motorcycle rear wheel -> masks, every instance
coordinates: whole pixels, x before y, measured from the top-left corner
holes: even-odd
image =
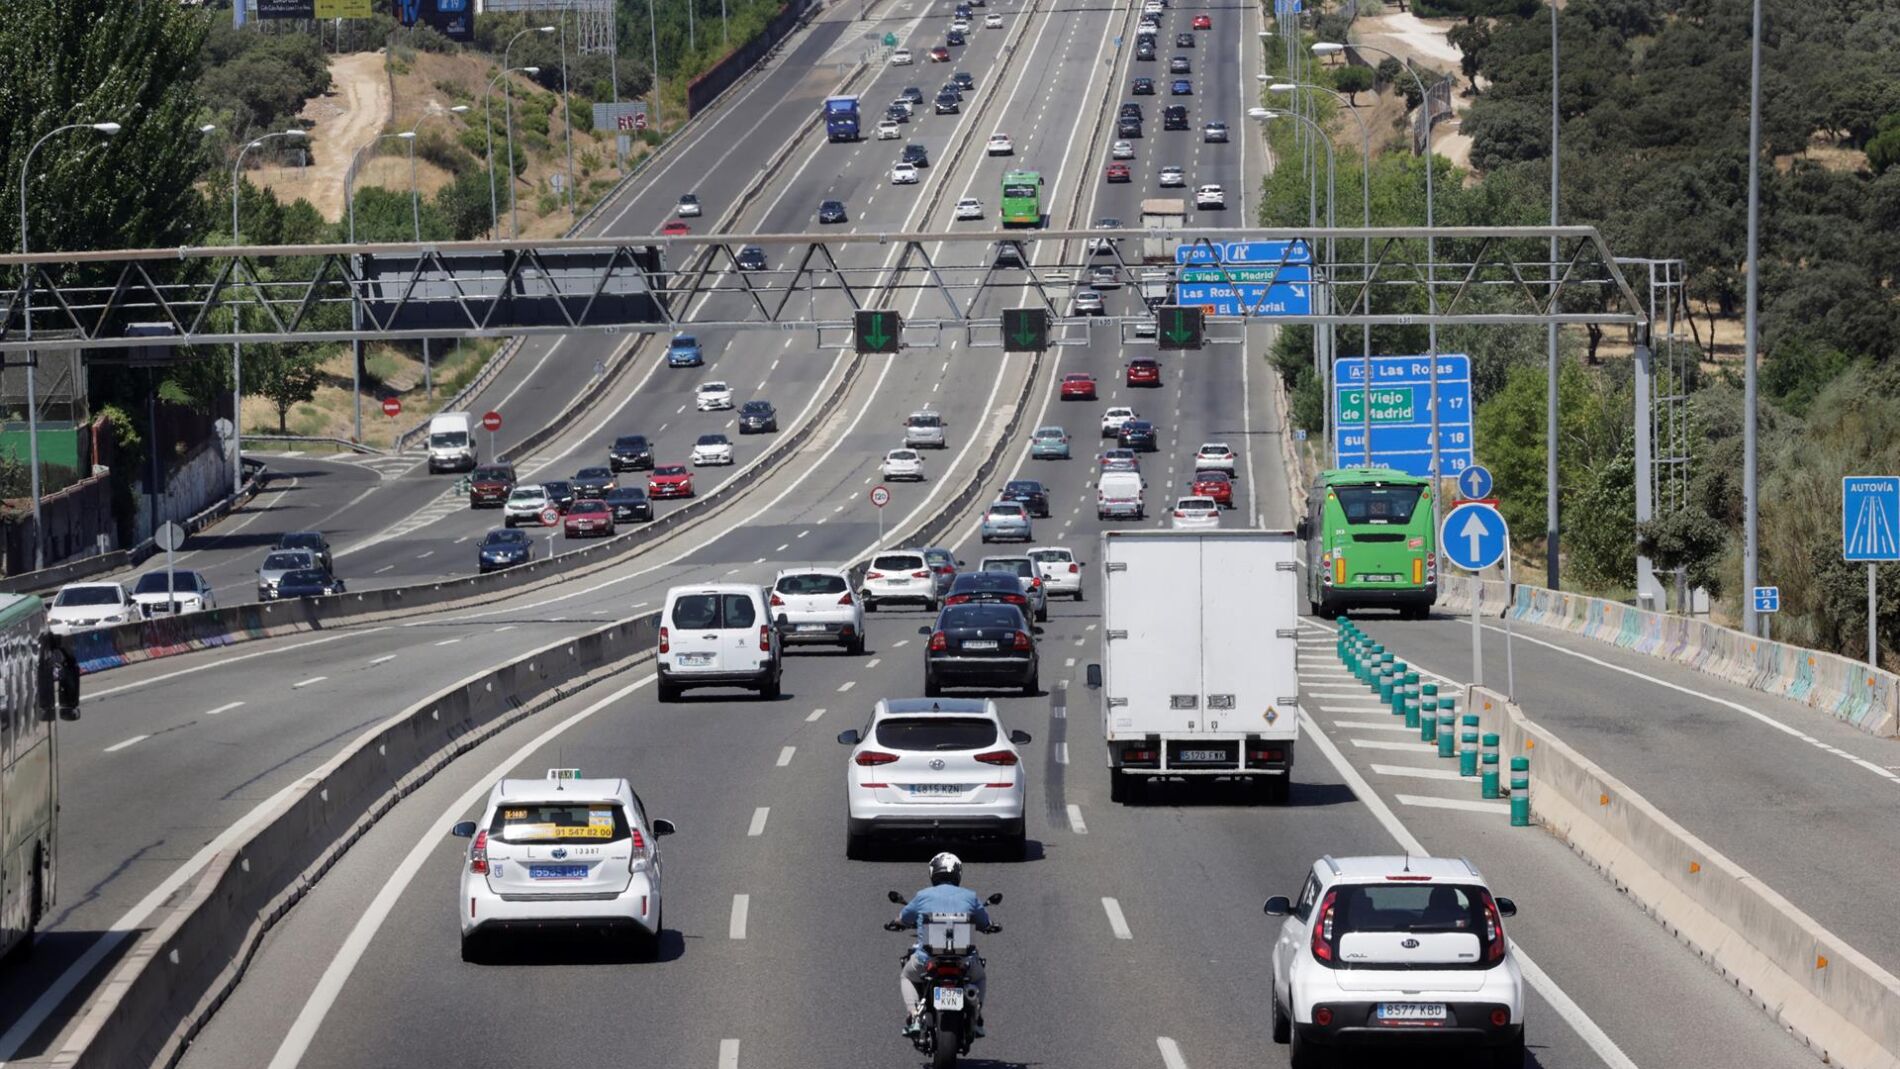
[[[932,1056],[932,1069],[954,1069],[957,1063],[961,1047],[960,1020],[940,1018],[935,1032]]]

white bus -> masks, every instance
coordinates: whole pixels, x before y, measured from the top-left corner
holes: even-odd
[[[38,597],[0,594],[0,956],[30,941],[41,920],[48,915],[55,900],[56,818],[58,804],[56,721],[78,719],[78,666],[71,653],[59,647],[47,631],[45,607]]]

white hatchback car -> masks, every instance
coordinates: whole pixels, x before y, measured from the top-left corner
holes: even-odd
[[[984,218],[984,209],[982,201],[976,198],[966,198],[959,199],[955,207],[954,218],[958,220],[980,220]]]
[[[1122,425],[1129,420],[1138,418],[1137,414],[1131,407],[1123,406],[1114,406],[1108,408],[1103,415],[1101,423],[1101,438],[1116,437]]]
[[[1136,158],[1136,151],[1130,140],[1116,140],[1111,147],[1111,160],[1129,160]],[[1092,243],[1101,239],[1091,239]]]
[[[902,134],[898,123],[892,120],[886,120],[879,123],[875,130],[875,136],[877,140],[888,140],[901,138]]]
[[[995,702],[987,699],[924,698],[884,699],[878,701],[866,729],[842,731],[837,741],[854,749],[846,769],[847,802],[847,858],[866,857],[874,837],[917,836],[934,841],[945,835],[995,837],[1011,858],[1023,859],[1027,844],[1024,814],[1026,774],[1016,747],[1033,741],[1027,732],[1004,730]]]
[[[124,586],[117,582],[85,582],[69,584],[59,590],[47,611],[47,627],[53,634],[64,635],[92,628],[128,623],[141,618],[141,612]]]
[[[1161,168],[1158,175],[1158,185],[1166,188],[1185,187],[1185,176],[1184,169],[1179,166],[1169,165]]]
[[[675,833],[671,821],[650,818],[626,779],[582,779],[578,769],[549,769],[547,779],[501,779],[492,789],[479,820],[456,823],[450,834],[472,840],[461,873],[455,908],[459,919],[463,961],[487,961],[489,936],[510,930],[601,928],[626,933],[642,953],[654,952],[662,926],[662,867],[657,839]]]
[[[1236,455],[1232,447],[1224,443],[1205,443],[1200,446],[1195,455],[1193,467],[1194,471],[1211,470],[1221,470],[1231,475],[1235,474]]]
[[[890,179],[893,185],[912,184],[917,184],[919,179],[916,167],[909,163],[900,162],[892,167],[890,174]]]
[[[691,461],[694,466],[728,466],[734,464],[733,447],[731,441],[722,433],[707,433],[699,436],[691,453]]]
[[[668,591],[657,637],[657,692],[660,702],[676,701],[688,687],[729,686],[756,689],[762,698],[775,701],[781,694],[782,662],[778,630],[773,626],[764,589],[758,585],[729,583],[674,587]]]
[[[901,448],[888,451],[881,464],[880,469],[881,476],[888,480],[906,480],[923,481],[925,477],[921,455],[915,449]]]
[[[920,604],[933,613],[937,610],[939,602],[938,588],[935,574],[921,551],[905,549],[885,551],[874,555],[867,567],[860,588],[860,594],[866,612],[874,612],[883,603],[909,603]]]
[[[769,605],[783,645],[819,643],[843,645],[852,654],[863,654],[865,647],[864,607],[850,587],[847,573],[835,568],[808,567],[779,571],[773,584]]]
[[[1010,137],[1006,133],[998,132],[991,135],[986,146],[987,156],[1004,156],[1013,155],[1013,144]]]
[[[1003,24],[1003,17],[998,13],[990,13],[985,16],[984,22],[984,26],[991,29],[1002,28]]]
[[[907,48],[899,48],[893,51],[890,60],[890,65],[911,65],[915,62],[912,52]]]
[[[698,385],[695,396],[695,407],[697,411],[729,410],[733,408],[733,393],[729,384],[721,381],[711,381]]]
[[[1313,865],[1296,900],[1275,896],[1264,905],[1267,915],[1285,917],[1271,955],[1273,1040],[1292,1044],[1291,1060],[1294,1067],[1311,1066],[1338,1047],[1411,1044],[1434,1048],[1463,1045],[1482,1049],[1490,1069],[1522,1069],[1525,1057],[1523,978],[1501,921],[1517,912],[1510,898],[1494,897],[1482,876],[1465,860],[1413,857],[1323,858]]]
[[[1026,551],[1029,558],[1035,562],[1043,579],[1045,590],[1049,596],[1067,595],[1077,601],[1084,600],[1082,569],[1084,563],[1076,559],[1073,551],[1066,547],[1045,546],[1032,548]]]
[[[1039,567],[1030,555],[1014,556],[987,556],[981,559],[977,570],[981,572],[997,572],[1017,576],[1028,599],[1034,622],[1046,622],[1048,618],[1048,591]]]
[[[1221,186],[1214,184],[1200,186],[1195,192],[1195,204],[1198,209],[1219,209],[1224,208],[1224,191]]]
[[[1218,503],[1211,497],[1189,496],[1178,499],[1171,513],[1171,528],[1177,530],[1210,530],[1220,528],[1220,511]]]

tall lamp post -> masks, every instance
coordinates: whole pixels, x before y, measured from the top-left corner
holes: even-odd
[[[648,0],[651,57],[651,76],[653,82],[651,92],[655,130],[660,127],[661,77],[657,41],[657,24],[653,0]]]
[[[1330,443],[1332,431],[1332,378],[1331,355],[1329,351],[1321,363],[1320,382],[1322,390],[1322,438]],[[1332,139],[1322,134],[1319,139],[1325,146],[1328,184],[1327,209],[1327,228],[1332,229],[1336,224],[1336,174]],[[1318,124],[1295,111],[1254,107],[1248,113],[1250,117],[1261,121],[1288,118],[1319,130]],[[1327,251],[1327,267],[1324,293],[1329,292],[1333,261],[1333,243],[1329,236]],[[1309,197],[1309,228],[1315,224],[1314,198]],[[1322,333],[1315,328],[1315,339]],[[1329,299],[1322,299],[1323,308]]]
[[[1547,326],[1546,448],[1546,581],[1550,590],[1560,589],[1558,469],[1558,410],[1559,406],[1558,327],[1554,321]],[[1552,64],[1550,109],[1551,131],[1551,160],[1549,202],[1549,223],[1554,229],[1559,223],[1560,127],[1559,92],[1559,9],[1553,4],[1550,10],[1551,60]],[[1555,295],[1558,271],[1558,240],[1554,233],[1549,242],[1549,277],[1552,288],[1551,310],[1556,311]],[[1638,473],[1638,478],[1647,478],[1649,473]]]
[[[1744,630],[1751,635],[1760,634],[1752,594],[1758,578],[1757,396],[1759,240],[1762,90],[1761,65],[1762,9],[1761,0],[1754,0],[1751,17],[1751,54],[1749,172],[1746,233],[1747,265],[1745,297],[1744,512],[1744,539],[1743,582]],[[1870,615],[1868,643],[1870,664],[1877,665],[1878,637]],[[1874,573],[1870,564],[1869,579],[1872,584]]]
[[[516,68],[507,68],[497,73],[489,82],[484,92],[485,129],[486,143],[485,161],[488,172],[488,180],[491,204],[491,225],[489,235],[492,240],[498,236],[498,212],[492,149],[492,90],[498,81],[510,74],[521,73],[533,76],[539,74],[539,66],[525,66]],[[510,125],[505,133],[511,139],[512,129]],[[512,148],[510,144],[510,158],[512,162]]]
[[[281,132],[264,135],[247,143],[240,148],[232,169],[231,189],[232,203],[232,245],[240,245],[239,181],[244,158],[250,151],[274,140],[302,141],[308,136],[303,129],[289,129]],[[242,490],[241,443],[241,407],[242,395],[241,362],[241,342],[233,340],[232,346],[233,409],[232,430],[233,456],[233,498]],[[241,315],[234,308],[233,333],[241,333]]]
[[[505,130],[507,134],[508,162],[510,174],[511,237],[519,237],[517,201],[514,176],[514,156],[512,140],[512,94],[510,85],[504,81],[505,117]],[[550,34],[556,31],[554,26],[529,27],[515,34],[504,49],[503,66],[508,68],[508,51],[519,38],[531,32]]]
[[[40,464],[37,439],[36,352],[29,350],[26,366],[26,401],[29,437],[30,490],[32,499],[34,566],[36,571],[44,567],[44,545],[42,525]],[[116,122],[66,124],[55,128],[35,141],[23,158],[19,185],[20,225],[19,245],[22,256],[30,252],[27,189],[32,157],[45,142],[59,134],[75,130],[90,129],[109,136],[115,135],[123,128]],[[32,339],[31,266],[22,264],[24,306],[24,337],[29,343]]]
[[[429,111],[420,116],[408,132],[409,165],[411,182],[412,216],[413,236],[416,243],[421,244],[419,216],[419,191],[416,164],[415,147],[419,130],[427,119],[443,113],[435,111]],[[425,377],[425,389],[428,397],[433,399],[432,359],[430,338],[425,337],[422,342]],[[463,114],[469,110],[468,105],[457,105],[447,109],[448,113]]]
[[[359,169],[358,162],[364,153],[378,145],[384,140],[395,139],[413,143],[415,135],[413,131],[404,131],[396,134],[381,135],[361,147],[346,174],[346,198],[348,226],[348,243],[354,245],[356,241],[353,185]],[[362,438],[362,404],[361,375],[363,364],[362,340],[360,336],[352,339],[353,441],[360,442]],[[360,330],[361,320],[360,296],[353,292],[351,302],[352,332]]]
[[[563,121],[565,136],[566,170],[564,180],[565,192],[571,220],[575,214],[573,191],[574,179],[573,164],[571,111],[569,89],[569,67],[567,55],[567,28],[572,0],[564,0],[561,11],[560,34]]]

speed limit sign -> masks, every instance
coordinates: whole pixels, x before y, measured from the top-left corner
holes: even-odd
[[[879,485],[870,490],[869,499],[874,506],[881,509],[890,502],[890,493],[886,487]]]
[[[540,518],[543,525],[550,526],[554,525],[559,521],[560,515],[559,509],[554,507],[544,508],[540,514]]]

